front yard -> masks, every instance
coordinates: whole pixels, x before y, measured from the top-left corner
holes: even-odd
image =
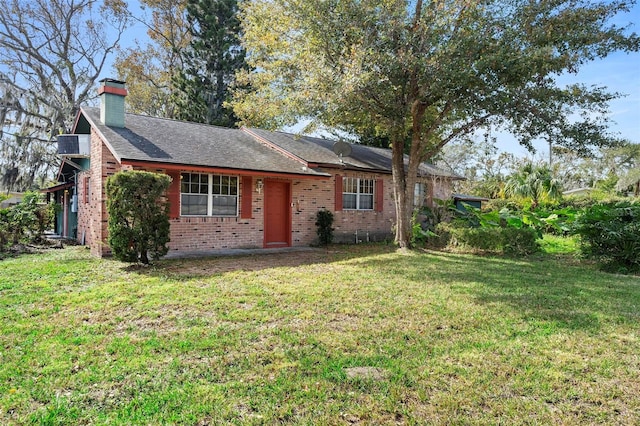
[[[525,260],[443,253],[396,253],[394,246],[360,245],[297,253],[185,260],[165,260],[146,268],[90,258],[87,249],[75,247],[0,261],[0,424],[458,424],[637,424],[640,418],[640,277],[609,275],[566,257],[538,256]]]

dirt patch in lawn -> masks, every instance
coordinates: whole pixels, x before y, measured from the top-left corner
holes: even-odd
[[[345,368],[345,373],[347,378],[356,379],[370,379],[376,381],[383,380],[388,377],[388,371],[384,369],[375,367],[368,367],[363,366],[359,367],[355,367]]]
[[[266,250],[255,251],[250,254],[226,255],[212,255],[208,257],[177,259],[168,259],[155,265],[155,270],[160,269],[165,272],[191,276],[197,276],[234,271],[258,271],[271,268],[288,267],[294,268],[305,265],[324,264],[343,258],[347,255],[352,256],[354,251],[339,247],[327,248],[307,248],[274,253],[270,253]]]

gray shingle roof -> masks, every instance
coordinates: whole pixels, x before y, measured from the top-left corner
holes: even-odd
[[[379,148],[356,144],[351,144],[352,152],[349,156],[343,157],[341,162],[340,157],[333,152],[333,146],[336,141],[308,136],[302,136],[281,132],[272,132],[264,130],[250,128],[249,131],[291,153],[309,162],[328,167],[331,166],[380,171],[391,173],[392,167],[392,153],[390,149]],[[424,176],[441,176],[456,179],[463,179],[462,177],[428,163],[421,163],[419,173]],[[405,164],[408,164],[408,157],[405,156]]]
[[[336,141],[308,136],[302,136],[281,132],[274,132],[258,129],[231,129],[189,122],[166,119],[127,113],[125,117],[125,128],[108,127],[100,122],[100,108],[83,107],[81,111],[90,123],[102,133],[120,160],[131,160],[184,165],[315,176],[329,176],[318,169],[303,167],[308,164],[329,168],[348,168],[387,173],[391,173],[391,150],[353,144],[351,155],[341,158],[333,152],[333,146]],[[441,176],[461,180],[459,176],[423,162],[418,172],[424,176]],[[263,139],[300,160],[293,159],[265,145],[253,135]]]
[[[304,167],[302,163],[289,158],[264,145],[248,134],[240,130],[146,116],[127,113],[125,117],[125,128],[107,127],[100,122],[100,108],[82,107],[82,114],[101,132],[113,149],[120,160],[131,160],[206,167],[215,167],[232,169],[315,176],[327,176],[323,173]]]

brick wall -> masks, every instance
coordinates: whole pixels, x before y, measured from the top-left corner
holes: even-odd
[[[368,210],[350,210],[334,211],[334,242],[351,243],[373,241],[381,241],[393,237],[392,227],[395,222],[395,206],[393,196],[393,183],[392,176],[387,174],[378,174],[351,172],[348,171],[339,173],[344,177],[349,177],[367,179],[382,180],[384,192],[382,211]],[[335,186],[335,176],[332,176],[332,182]]]
[[[395,207],[393,197],[392,175],[344,171],[339,171],[342,178],[349,177],[382,180],[384,191],[382,211],[372,210],[335,210],[335,196],[336,174],[324,180],[306,179],[287,180],[291,183],[292,235],[292,246],[308,246],[317,242],[316,225],[316,215],[319,210],[326,209],[334,213],[334,231],[335,241],[348,243],[385,240],[393,237],[392,228],[395,221]],[[247,218],[240,211],[237,217],[182,217],[171,220],[169,251],[191,251],[234,248],[262,248],[264,244],[264,191],[259,193],[252,187],[251,217]],[[108,220],[106,206],[105,184],[107,177],[128,166],[121,166],[95,132],[91,138],[91,168],[79,175],[78,240],[84,238],[85,244],[89,246],[93,255],[102,256],[109,254],[110,250],[106,243]],[[443,195],[450,190],[446,182],[429,181],[428,194]],[[238,207],[242,207],[243,179],[239,175]],[[85,196],[87,177],[91,186],[89,196]],[[260,176],[252,176],[251,185],[255,186],[256,179],[265,178]],[[154,172],[165,173],[164,169],[145,169]]]
[[[385,192],[383,212],[349,210],[335,211],[335,176],[325,180],[297,179],[291,180],[292,203],[292,247],[308,246],[317,243],[316,215],[319,210],[326,209],[334,213],[334,233],[336,242],[355,242],[357,232],[359,241],[379,241],[392,236],[391,228],[395,219],[395,208],[392,196],[392,180],[390,175],[346,172],[340,175],[352,177],[383,179]],[[264,193],[259,194],[254,190],[252,194],[252,219],[243,219],[239,217],[183,217],[171,221],[171,241],[169,245],[170,250],[179,251],[194,251],[212,249],[237,248],[262,248],[264,239],[264,222],[263,218],[264,200]],[[241,194],[237,204],[242,205]],[[255,176],[253,180],[255,186],[255,180],[263,177]],[[239,194],[243,193],[243,187],[239,187]]]
[[[96,132],[92,130],[91,137],[91,155],[90,168],[86,171],[80,173],[78,177],[79,187],[78,202],[78,239],[81,243],[83,238],[85,245],[89,245],[92,255],[100,257],[111,253],[107,244],[108,222],[105,187],[106,179],[121,169],[121,166]],[[87,182],[91,188],[85,187]],[[88,197],[85,191],[89,191]]]

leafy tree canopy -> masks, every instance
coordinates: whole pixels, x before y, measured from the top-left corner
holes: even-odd
[[[607,102],[617,96],[600,87],[589,87],[579,84],[559,88],[554,77],[567,72],[575,72],[585,63],[615,51],[637,51],[640,43],[638,36],[608,22],[618,13],[628,11],[629,3],[624,1],[596,2],[575,0],[527,1],[476,1],[446,0],[433,2],[392,0],[258,0],[243,3],[242,22],[249,63],[255,71],[241,74],[241,80],[251,86],[252,91],[237,90],[233,104],[236,112],[245,124],[275,128],[292,124],[306,116],[318,123],[358,133],[373,128],[377,135],[388,137],[393,151],[394,187],[398,222],[396,240],[402,247],[409,246],[413,188],[419,163],[434,156],[449,142],[485,126],[502,126],[509,129],[523,145],[530,146],[533,139],[541,137],[574,150],[585,151],[611,141],[605,135]],[[410,159],[406,169],[402,158],[406,143]]]
[[[508,178],[507,178],[504,190],[507,196],[518,197],[530,200],[532,209],[537,208],[542,201],[559,200],[562,196],[562,189],[552,170],[548,166],[542,165],[535,165],[529,163]]]
[[[175,90],[174,83],[184,65],[181,52],[188,48],[191,38],[186,15],[186,0],[141,0],[140,4],[144,14],[131,14],[130,19],[140,21],[147,29],[147,41],[136,40],[135,46],[119,51],[115,64],[120,79],[127,82],[128,95],[126,99],[127,108],[131,112],[169,118],[175,118],[175,110],[170,100]]]

